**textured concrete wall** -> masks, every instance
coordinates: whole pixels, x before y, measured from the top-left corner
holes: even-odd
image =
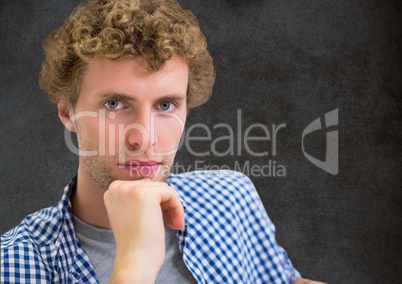
[[[241,110],[242,134],[253,122],[268,126],[286,124],[278,133],[275,156],[272,152],[272,141],[249,142],[254,151],[269,151],[269,156],[259,157],[247,153],[244,145],[232,155],[220,157],[214,155],[198,158],[197,168],[216,166],[246,170],[243,165],[262,167],[270,164],[286,170],[286,176],[260,176],[256,173],[249,173],[277,230],[277,238],[303,276],[333,283],[399,283],[402,264],[401,235],[401,103],[402,5],[400,1],[288,1],[242,1],[238,0],[204,1],[181,0],[182,5],[194,11],[207,38],[216,67],[217,81],[212,99],[204,106],[190,112],[187,129],[195,123],[202,122],[212,129],[217,123],[226,123],[232,126],[237,136],[237,110]],[[64,142],[62,124],[58,121],[56,109],[37,86],[37,76],[43,59],[40,44],[45,35],[61,24],[78,1],[2,0],[0,4],[0,98],[0,234],[12,228],[27,214],[55,203],[61,196],[62,188],[76,172],[77,157],[70,153]],[[311,164],[303,154],[301,147],[302,132],[309,123],[334,109],[339,109],[339,125],[331,128],[339,131],[339,174],[332,175]],[[325,159],[325,130],[305,137],[306,151],[320,159]],[[194,156],[184,147],[177,156],[177,162],[186,168],[195,169]],[[210,142],[191,143],[192,149],[199,152],[210,150]],[[212,133],[212,138],[228,135],[228,131],[218,127]],[[223,140],[217,149],[223,152],[228,147]],[[262,129],[255,129],[250,135],[262,136]]]

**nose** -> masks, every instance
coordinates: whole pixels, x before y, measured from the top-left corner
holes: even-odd
[[[132,156],[142,156],[149,157],[151,152],[151,148],[155,145],[156,141],[156,136],[153,130],[152,123],[152,116],[150,110],[142,110],[134,114],[133,118],[128,125],[125,125],[123,133],[124,131],[125,139],[124,137],[126,153]]]

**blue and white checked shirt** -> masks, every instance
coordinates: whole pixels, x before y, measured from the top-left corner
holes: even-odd
[[[185,263],[199,283],[289,283],[300,277],[288,258],[286,252],[275,242],[275,228],[266,213],[258,194],[250,180],[243,174],[231,171],[205,171],[184,173],[177,175],[170,175],[168,182],[176,190],[185,209],[185,229],[177,232],[180,249]],[[87,255],[75,235],[70,201],[70,197],[75,187],[75,179],[66,187],[61,202],[52,207],[41,210],[28,216],[15,228],[1,236],[1,283],[99,283]]]

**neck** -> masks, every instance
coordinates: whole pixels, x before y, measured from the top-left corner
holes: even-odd
[[[110,229],[107,212],[105,207],[103,197],[105,190],[100,187],[86,172],[81,164],[79,165],[77,176],[77,186],[76,191],[71,198],[72,208],[73,214],[84,222],[93,226],[105,229]]]

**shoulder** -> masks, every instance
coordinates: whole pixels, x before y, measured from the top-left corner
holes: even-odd
[[[31,242],[25,241],[18,241],[1,248],[1,266],[0,282],[4,281],[4,283],[23,283],[24,281],[31,282],[51,283],[55,276],[51,268],[52,251],[48,249],[49,250],[44,251],[44,247],[40,247]]]
[[[59,204],[54,205],[56,206],[46,208],[38,211],[25,217],[19,225],[7,232],[1,236],[1,249],[4,250],[14,246],[19,246],[24,243],[28,243],[37,246],[43,246],[53,241],[57,237],[62,225],[62,216]]]
[[[62,225],[62,217],[59,209],[57,205],[43,209],[27,216],[19,225],[1,236],[1,279],[6,283],[18,282],[23,280],[30,281],[29,280],[50,283],[55,276],[52,268],[52,264],[56,251],[57,241]]]
[[[225,215],[229,212],[242,215],[251,213],[257,217],[262,214],[266,214],[257,191],[249,178],[242,173],[228,170],[221,171],[197,171],[184,173],[170,176],[168,182],[175,188],[185,207],[190,210],[197,210],[204,209],[211,213],[212,212],[222,215],[220,212],[226,212]]]
[[[191,172],[178,175],[172,175],[169,180],[171,184],[177,191],[184,205],[185,219],[185,230],[178,233],[185,260],[192,271],[198,271],[209,282],[217,282],[215,274],[210,272],[216,269],[225,271],[226,276],[218,282],[255,283],[269,282],[269,273],[278,273],[271,271],[273,266],[268,266],[267,262],[277,268],[280,260],[279,250],[275,240],[275,228],[268,216],[253,184],[247,176],[239,172],[229,171],[205,171],[201,172]],[[194,255],[213,260],[209,262],[205,261],[197,262],[193,260]]]

